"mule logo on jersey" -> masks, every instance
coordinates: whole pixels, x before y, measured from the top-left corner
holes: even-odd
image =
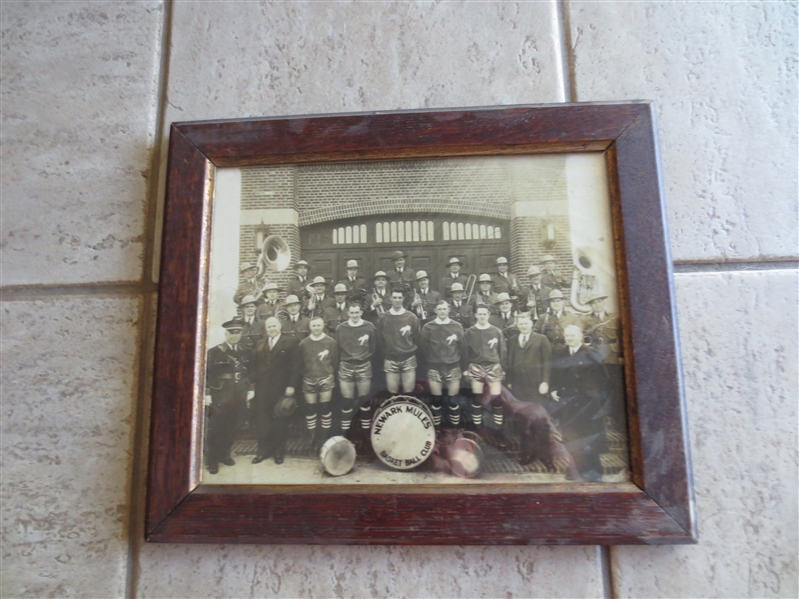
[[[411,328],[411,326],[410,325],[406,325],[401,328],[400,331],[399,331],[401,335],[410,334]]]
[[[493,338],[488,341],[489,348],[490,346],[493,350],[494,349],[498,342],[498,340],[497,338]]]
[[[321,362],[322,361],[329,355],[329,350],[326,349],[318,353],[318,356]]]
[[[457,335],[455,334],[453,334],[446,338],[446,341],[449,346],[450,345],[454,342],[457,341]]]
[[[364,345],[368,342],[369,338],[368,334],[365,334],[358,339],[360,345]]]

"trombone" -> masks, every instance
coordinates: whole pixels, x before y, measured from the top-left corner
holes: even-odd
[[[414,289],[414,303],[418,302],[416,309],[418,315],[421,320],[426,320],[427,316],[426,311],[424,307],[424,302],[420,295],[416,289]]]
[[[373,307],[376,302],[379,302],[375,309],[378,315],[381,316],[385,313],[385,309],[383,303],[383,299],[379,295],[375,289],[373,289],[372,298]]]
[[[470,300],[473,293],[474,289],[477,279],[477,275],[473,273],[468,276],[466,287],[467,293],[466,301],[466,305],[469,305]]]

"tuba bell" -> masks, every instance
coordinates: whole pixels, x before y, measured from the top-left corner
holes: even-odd
[[[570,299],[571,306],[575,310],[582,313],[587,313],[591,312],[591,307],[587,303],[583,303],[582,298],[587,298],[598,291],[598,281],[600,257],[596,249],[586,246],[576,248],[574,256],[575,267],[573,272]]]
[[[291,259],[291,251],[287,243],[279,235],[269,235],[263,242],[260,255],[258,261],[258,276],[261,276],[265,271],[270,270],[276,272],[280,272],[284,270],[289,266]]]

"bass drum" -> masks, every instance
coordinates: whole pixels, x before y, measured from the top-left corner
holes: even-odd
[[[354,465],[356,457],[356,451],[353,443],[342,436],[334,436],[327,440],[323,445],[320,452],[320,459],[325,470],[329,474],[333,476],[340,476],[346,474],[351,471]]]
[[[430,409],[421,401],[411,396],[399,395],[386,400],[377,411],[374,417],[371,429],[371,441],[374,452],[383,463],[392,468],[399,470],[410,470],[424,463],[431,456],[435,443],[435,430]]]

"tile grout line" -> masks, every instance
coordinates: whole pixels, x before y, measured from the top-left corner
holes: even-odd
[[[561,49],[561,67],[564,84],[564,96],[568,102],[577,102],[577,91],[571,33],[569,0],[556,0],[557,14],[557,20]]]
[[[616,596],[613,576],[611,564],[611,552],[613,548],[612,546],[603,545],[599,547],[600,555],[600,562],[603,580],[603,593],[604,599],[614,599]]]
[[[150,294],[157,292],[158,286],[153,282],[152,273],[154,266],[160,180],[160,173],[171,54],[171,38],[173,18],[173,0],[165,0],[160,41],[160,55],[157,94],[155,131],[151,161],[145,229],[145,253],[142,271],[141,290],[144,294],[139,327],[139,366],[132,454],[131,485],[131,498],[128,517],[128,548],[125,591],[125,596],[131,599],[137,595],[140,571],[139,556],[144,539],[146,494],[146,461],[145,454],[148,444],[150,380],[150,366],[154,357],[154,346],[153,331],[149,323],[155,318],[157,303]]]
[[[104,283],[51,285],[45,284],[27,285],[0,287],[0,301],[22,301],[64,296],[103,296],[107,297],[153,293],[158,291],[158,284],[146,281],[133,283],[118,282]],[[678,261],[673,264],[674,275],[712,273],[745,273],[771,271],[799,270],[799,259],[777,259],[758,261],[704,262]]]

